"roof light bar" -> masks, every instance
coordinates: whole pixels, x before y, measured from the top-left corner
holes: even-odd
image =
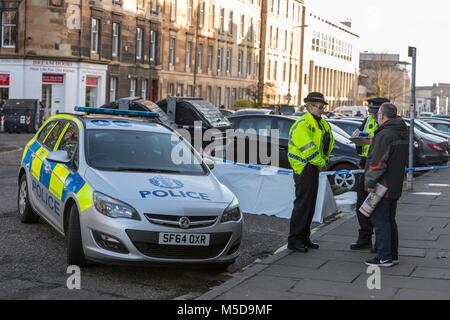
[[[132,111],[134,110],[122,110],[102,108],[76,106],[74,109],[75,111],[82,112],[88,114],[97,114],[108,115],[125,116],[134,117],[155,118],[159,118],[160,114],[156,112]]]

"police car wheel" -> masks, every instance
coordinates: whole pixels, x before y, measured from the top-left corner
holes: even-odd
[[[87,262],[84,253],[81,234],[80,221],[78,210],[76,206],[77,205],[73,205],[70,210],[69,222],[66,236],[67,246],[67,261],[68,265],[76,265],[80,267],[83,267],[87,265]]]
[[[340,187],[345,188],[350,191],[355,191],[356,185],[356,178],[354,174],[346,174],[344,175],[337,175],[333,177],[333,179],[332,183],[337,186]],[[334,170],[334,171],[347,170],[356,170],[354,169],[356,168],[345,165],[338,165]]]
[[[29,223],[29,224],[38,222],[40,217],[31,207],[29,200],[28,188],[27,181],[25,173],[21,178],[19,183],[18,202],[18,212],[19,218],[22,223]]]

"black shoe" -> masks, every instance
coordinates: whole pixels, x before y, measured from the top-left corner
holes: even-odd
[[[319,249],[320,246],[316,243],[315,243],[310,240],[306,241],[305,242],[304,240],[303,245],[306,247],[310,249],[314,249],[315,250]]]
[[[294,251],[302,253],[306,253],[308,252],[308,248],[305,245],[301,244],[297,244],[293,245],[288,245],[288,249]]]
[[[387,267],[392,267],[394,264],[395,263],[391,260],[385,260],[375,257],[375,258],[368,260],[365,263],[370,266]]]
[[[353,243],[355,244],[351,244],[350,249],[353,250],[365,250],[372,249],[372,244],[370,243]]]

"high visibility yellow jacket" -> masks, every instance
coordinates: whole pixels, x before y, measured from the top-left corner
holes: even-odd
[[[378,128],[379,126],[377,120],[373,117],[369,115],[369,116],[365,122],[365,124],[363,128],[363,131],[368,133],[369,135],[369,137],[373,138],[375,134],[375,132]],[[370,148],[370,144],[369,144],[362,147],[362,151],[360,155],[363,157],[368,157],[369,150]]]
[[[301,174],[308,163],[318,167],[325,167],[328,161],[330,154],[334,147],[334,139],[330,125],[326,120],[322,119],[318,122],[311,113],[308,112],[298,119],[292,126],[290,130],[290,136],[288,150],[288,158],[291,166],[296,174]],[[328,150],[323,150],[323,138],[326,133],[329,133],[330,139]]]

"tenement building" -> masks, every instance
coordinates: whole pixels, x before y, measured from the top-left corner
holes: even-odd
[[[235,101],[241,99],[252,99],[257,87],[259,67],[260,45],[259,39],[260,19],[260,0],[166,0],[164,3],[162,32],[161,65],[162,69],[160,75],[161,96],[198,96],[210,101],[217,106],[232,107]]]
[[[47,115],[60,111],[71,111],[75,105],[84,105],[94,107],[119,97],[140,96],[156,101],[160,96],[159,80],[161,31],[163,0],[35,0],[31,1],[17,0],[1,0],[0,5],[1,26],[0,53],[0,99],[28,98],[41,100],[46,107]]]

